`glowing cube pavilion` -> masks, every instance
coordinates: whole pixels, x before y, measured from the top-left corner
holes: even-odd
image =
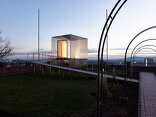
[[[52,37],[52,54],[58,58],[64,58],[79,59],[88,59],[88,39],[86,38],[80,37],[75,35],[69,34],[67,35],[65,35]]]

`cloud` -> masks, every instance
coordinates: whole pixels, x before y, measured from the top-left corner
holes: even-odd
[[[34,54],[38,54],[38,51],[32,51],[28,52],[14,52],[16,56],[17,55],[21,55]],[[42,54],[43,53],[49,53],[52,52],[44,49],[40,49],[40,53]],[[21,49],[22,49],[22,48],[21,47]]]
[[[96,53],[99,52],[95,49],[88,49],[88,53]]]
[[[40,47],[40,51],[45,51],[45,49],[41,48]]]
[[[26,48],[16,47],[12,47],[15,49],[24,49]]]
[[[112,48],[108,50],[117,50],[115,51],[122,50],[126,50],[126,48]],[[129,48],[129,50],[133,50],[133,48]]]
[[[26,55],[28,53],[24,53],[20,52],[22,53],[18,52],[14,54],[17,55]]]

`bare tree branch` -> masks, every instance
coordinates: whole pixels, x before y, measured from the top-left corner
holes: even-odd
[[[11,46],[11,41],[10,43],[9,39],[5,38],[7,39],[3,39],[3,37],[0,37],[0,60],[6,59],[8,57],[14,54],[12,53],[13,49]],[[1,32],[0,34],[1,36]]]

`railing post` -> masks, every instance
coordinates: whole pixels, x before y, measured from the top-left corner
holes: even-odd
[[[35,64],[32,65],[34,65],[33,68],[34,68],[33,72],[35,75],[36,69],[35,68]]]
[[[27,54],[27,63],[28,61],[28,52]]]
[[[33,54],[33,62],[34,60],[34,52]]]
[[[93,63],[92,65],[92,73],[93,71]]]

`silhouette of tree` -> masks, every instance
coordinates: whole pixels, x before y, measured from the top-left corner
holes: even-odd
[[[13,52],[13,48],[11,47],[11,43],[8,38],[5,38],[5,39],[1,36],[2,34],[2,30],[0,33],[0,60],[6,59],[8,57],[13,55],[12,50]]]

